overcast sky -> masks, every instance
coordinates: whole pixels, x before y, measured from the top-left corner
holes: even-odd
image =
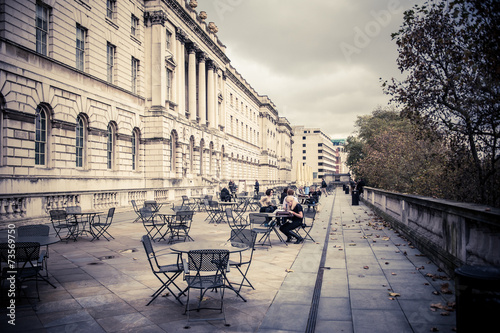
[[[207,11],[207,22],[214,22],[219,29],[218,37],[226,47],[226,53],[232,65],[260,95],[267,95],[276,105],[280,115],[285,117],[293,124],[320,128],[332,138],[346,138],[354,133],[357,116],[369,114],[378,106],[386,106],[390,98],[382,92],[380,78],[387,80],[393,77],[402,78],[396,66],[397,51],[395,42],[391,40],[391,33],[396,32],[401,25],[404,10],[411,8],[418,0],[198,0],[197,11]]]

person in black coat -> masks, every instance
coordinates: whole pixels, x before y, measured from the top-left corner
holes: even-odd
[[[224,187],[221,191],[220,195],[221,201],[226,202],[232,201],[231,200],[231,194],[230,194],[228,189]]]
[[[255,190],[255,195],[258,195],[260,189],[260,185],[257,179],[255,182],[254,188]]]

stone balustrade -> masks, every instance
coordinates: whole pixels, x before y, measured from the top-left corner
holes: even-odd
[[[387,221],[415,246],[421,251],[427,255],[448,274],[453,274],[454,269],[465,264],[472,265],[488,265],[500,267],[500,209],[481,205],[462,203],[439,199],[410,195],[400,194],[366,187],[362,199],[370,207]]]

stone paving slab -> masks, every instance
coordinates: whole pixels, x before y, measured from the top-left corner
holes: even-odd
[[[444,310],[430,311],[431,304],[451,302],[455,296],[440,293],[442,283],[450,283],[450,290],[454,290],[453,282],[431,277],[445,274],[380,220],[365,205],[351,206],[351,197],[338,189],[335,194],[321,199],[321,205],[311,235],[315,240],[287,246],[279,242],[275,234],[271,236],[272,247],[257,245],[248,277],[256,289],[244,287],[241,292],[248,301],[244,302],[228,289],[225,294],[224,301],[228,327],[220,321],[190,323],[187,330],[184,309],[172,296],[162,295],[146,307],[151,295],[161,284],[151,272],[140,240],[145,231],[141,223],[133,223],[135,212],[117,212],[110,230],[115,239],[110,241],[101,240],[90,242],[90,238],[82,237],[77,242],[59,243],[50,246],[49,276],[56,289],[43,282],[39,283],[41,301],[36,304],[36,311],[24,298],[16,307],[16,327],[6,324],[5,306],[0,311],[0,332],[284,332],[304,332],[313,325],[316,332],[429,332],[434,326],[441,332],[451,332],[455,324],[455,312],[442,316]],[[191,234],[195,240],[228,240],[230,231],[228,224],[210,224],[205,221],[206,213],[195,213]],[[158,242],[153,244],[156,250],[168,250],[169,246],[166,242]],[[235,269],[228,274],[232,281],[240,277]],[[211,299],[219,297],[217,293],[208,293]],[[322,283],[317,283],[318,271],[322,276]],[[388,292],[397,292],[400,296],[391,297]],[[323,266],[320,271],[323,252],[325,256]],[[308,321],[313,312],[314,322]],[[319,298],[313,303],[313,295]]]

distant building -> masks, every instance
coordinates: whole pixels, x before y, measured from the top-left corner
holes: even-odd
[[[307,128],[303,126],[293,126],[294,138],[293,137],[292,154],[293,159],[292,168],[292,181],[297,181],[297,165],[307,166],[311,167],[312,173],[312,178],[314,183],[319,183],[324,175],[336,173],[338,168],[338,155],[331,138],[318,128]]]
[[[279,115],[277,107],[267,96],[258,94],[231,65],[224,46],[217,36],[217,27],[195,11],[196,2],[181,0],[147,1],[143,0],[107,1],[73,0],[0,0],[2,11],[0,15],[0,221],[46,216],[49,210],[74,205],[87,209],[105,209],[109,207],[131,207],[131,199],[141,203],[148,198],[163,201],[178,199],[181,195],[214,194],[232,178],[242,190],[252,191],[255,179],[259,179],[262,185],[287,183],[291,181],[291,158],[292,128],[287,119]]]

